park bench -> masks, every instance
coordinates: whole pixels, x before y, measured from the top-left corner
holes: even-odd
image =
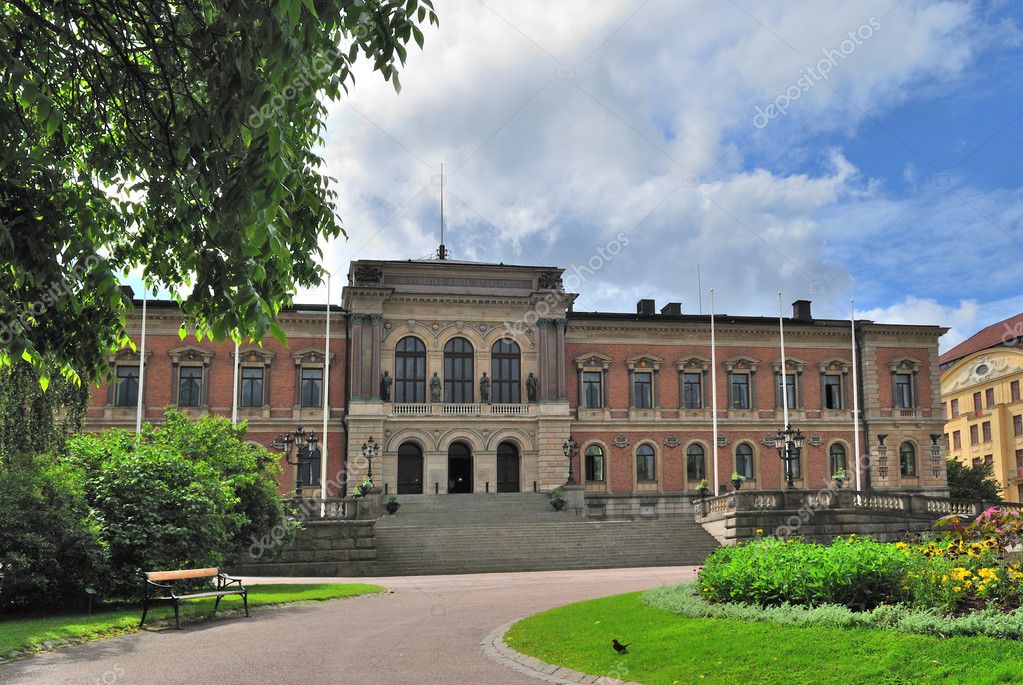
[[[241,584],[241,580],[230,577],[214,568],[156,571],[144,572],[144,600],[143,611],[140,627],[144,625],[150,603],[173,603],[176,626],[180,630],[179,611],[179,603],[183,600],[217,597],[214,607],[214,615],[222,598],[231,595],[240,595],[243,600],[246,616],[249,616],[247,601],[247,591]],[[193,580],[201,578],[216,578],[216,589],[193,592],[186,594],[175,594],[172,582],[182,580]]]

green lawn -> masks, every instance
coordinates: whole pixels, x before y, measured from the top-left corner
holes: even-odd
[[[0,658],[8,657],[12,652],[37,649],[45,642],[72,639],[92,639],[139,630],[138,626],[141,615],[141,607],[132,607],[94,612],[88,619],[84,614],[74,615],[54,615],[42,617],[25,617],[0,618]],[[250,608],[301,601],[319,601],[387,591],[383,587],[367,584],[285,584],[248,586],[249,594],[248,601]],[[182,602],[180,608],[182,621],[211,616],[214,598]],[[169,618],[173,628],[173,608],[168,605],[150,609],[146,623],[147,628]],[[221,600],[218,614],[243,611],[241,597],[229,596]]]
[[[641,603],[641,592],[573,604],[531,616],[515,624],[505,638],[509,646],[528,655],[578,671],[636,681],[649,685],[699,683],[815,684],[868,683],[878,685],[929,683],[967,683],[974,685],[1023,682],[1023,642],[982,637],[941,638],[882,630],[797,627],[716,619],[689,619]],[[612,637],[631,644],[628,654],[620,656],[610,647]]]

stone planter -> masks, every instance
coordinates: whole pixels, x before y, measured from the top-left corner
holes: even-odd
[[[557,511],[563,510],[566,505],[566,501],[563,499],[552,499],[551,502],[552,507]]]
[[[387,513],[393,515],[401,506],[400,502],[394,501],[389,501],[384,504],[384,508]]]

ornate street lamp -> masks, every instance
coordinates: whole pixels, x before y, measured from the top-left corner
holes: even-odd
[[[804,437],[800,430],[794,429],[790,424],[778,431],[774,439],[775,446],[784,465],[786,481],[789,489],[794,487],[793,469],[792,462],[798,462],[804,442]]]
[[[293,465],[298,466],[309,460],[314,451],[319,440],[314,433],[305,431],[300,424],[294,432],[282,434],[275,437],[271,443],[271,447],[281,451],[287,463]],[[306,449],[306,458],[302,457],[302,449]],[[293,459],[293,449],[296,451]],[[296,494],[299,489],[296,485]],[[298,475],[295,482],[298,483]]]
[[[576,481],[574,477],[573,462],[574,458],[578,455],[579,449],[578,444],[569,436],[564,442],[562,446],[564,454],[568,460],[568,478],[565,485],[575,485]]]
[[[367,478],[372,482],[372,459],[379,455],[380,446],[379,443],[375,442],[373,437],[369,437],[367,441],[362,444],[362,455],[367,459],[368,463]]]

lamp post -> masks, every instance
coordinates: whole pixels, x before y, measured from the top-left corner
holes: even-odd
[[[307,454],[311,456],[319,440],[315,434],[310,431],[305,431],[300,424],[294,432],[282,434],[275,437],[271,443],[272,447],[281,451],[287,463],[297,466],[308,460],[300,456],[303,449],[308,447]],[[299,490],[298,486],[299,478],[296,476],[296,494]],[[293,460],[292,456],[293,448],[297,451]]]
[[[792,462],[798,462],[804,442],[804,437],[800,430],[794,429],[790,424],[779,430],[774,439],[775,445],[784,465],[786,481],[788,488],[794,488]]]
[[[562,446],[564,454],[568,460],[568,478],[565,485],[576,485],[576,481],[574,477],[573,460],[578,455],[579,449],[578,444],[569,436],[564,442]]]
[[[380,446],[379,443],[375,442],[373,437],[369,437],[362,445],[362,455],[366,458],[368,463],[367,476],[368,480],[372,481],[372,459],[379,455]]]

